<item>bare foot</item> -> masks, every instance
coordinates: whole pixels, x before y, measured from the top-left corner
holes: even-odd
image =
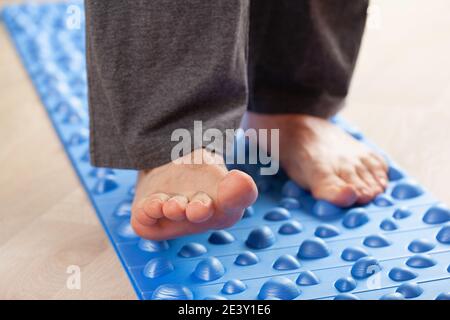
[[[366,146],[354,139],[345,132],[328,121],[320,118],[306,115],[265,115],[248,112],[244,118],[244,127],[258,129],[262,128],[273,129],[280,129],[280,164],[290,177],[301,186],[311,191],[315,198],[325,200],[337,205],[346,207],[355,203],[364,204],[369,202],[378,194],[384,190],[388,183],[387,172],[388,167],[384,159]]]
[[[133,202],[131,224],[136,233],[143,238],[154,240],[163,240],[194,233],[202,232],[209,229],[226,228],[231,226],[241,218],[244,210],[257,199],[257,189],[255,183],[249,175],[237,170],[227,171],[222,158],[200,148],[182,158],[183,164],[172,162],[149,171],[140,171],[137,180],[135,197]],[[204,160],[203,164],[195,164],[192,160],[196,155]]]

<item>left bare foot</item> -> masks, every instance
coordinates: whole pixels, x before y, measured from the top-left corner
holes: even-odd
[[[143,170],[139,172],[136,184],[136,192],[132,207],[131,225],[137,234],[144,238],[154,240],[164,240],[195,233],[203,232],[210,229],[225,228],[229,227],[240,219],[245,209],[257,199],[257,188],[252,178],[243,172],[236,170],[228,171],[221,156],[213,154],[205,149],[197,149],[180,159],[182,163],[172,162],[150,170]],[[203,164],[195,164],[193,160],[196,157],[203,160]]]

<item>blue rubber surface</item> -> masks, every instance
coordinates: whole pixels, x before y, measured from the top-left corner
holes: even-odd
[[[156,242],[139,239],[132,231],[129,221],[135,171],[94,168],[89,165],[88,141],[89,137],[84,49],[83,21],[80,29],[70,29],[66,23],[83,5],[75,1],[76,8],[67,4],[7,6],[2,13],[3,20],[71,161],[140,299],[402,299],[448,299],[450,295],[450,211],[403,171],[391,162],[389,189],[367,206],[342,210],[322,201],[316,201],[307,193],[281,175],[271,178],[255,176],[261,194],[257,202],[247,210],[243,219],[233,227],[222,231],[209,232],[168,241]],[[376,148],[362,133],[337,117],[333,120],[356,138]]]

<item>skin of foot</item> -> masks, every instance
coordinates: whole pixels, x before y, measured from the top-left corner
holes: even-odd
[[[178,160],[150,170],[140,171],[138,175],[132,207],[131,225],[137,234],[144,238],[157,241],[169,239],[184,235],[202,232],[212,229],[220,229],[230,227],[240,219],[245,209],[255,201],[258,195],[257,188],[252,178],[244,172],[237,170],[228,171],[224,164],[223,158],[203,149],[198,149]],[[201,164],[193,159],[202,159]]]
[[[280,152],[279,159],[281,167],[285,170],[289,177],[305,189],[310,190],[315,198],[325,200],[339,206],[346,207],[355,204],[365,204],[369,202],[386,188],[388,181],[387,173],[388,167],[384,158],[363,144],[356,140],[344,131],[325,119],[307,115],[297,114],[290,114],[270,115],[247,112],[243,120],[243,128],[268,129],[279,129],[280,140],[279,147]]]

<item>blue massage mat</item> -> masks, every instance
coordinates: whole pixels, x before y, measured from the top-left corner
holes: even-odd
[[[450,299],[450,211],[390,160],[389,187],[370,204],[343,210],[325,202],[314,200],[311,195],[281,174],[274,177],[254,176],[260,192],[257,202],[246,210],[244,217],[233,227],[161,242],[142,240],[134,233],[129,222],[136,172],[92,167],[89,163],[88,143],[89,139],[88,122],[83,10],[82,1],[60,4],[28,4],[6,6],[2,12],[2,18],[66,151],[131,282],[139,299]],[[337,116],[333,121],[357,139],[380,151],[363,134]],[[253,168],[249,167],[250,172],[258,172]],[[76,20],[79,15],[82,23]]]

